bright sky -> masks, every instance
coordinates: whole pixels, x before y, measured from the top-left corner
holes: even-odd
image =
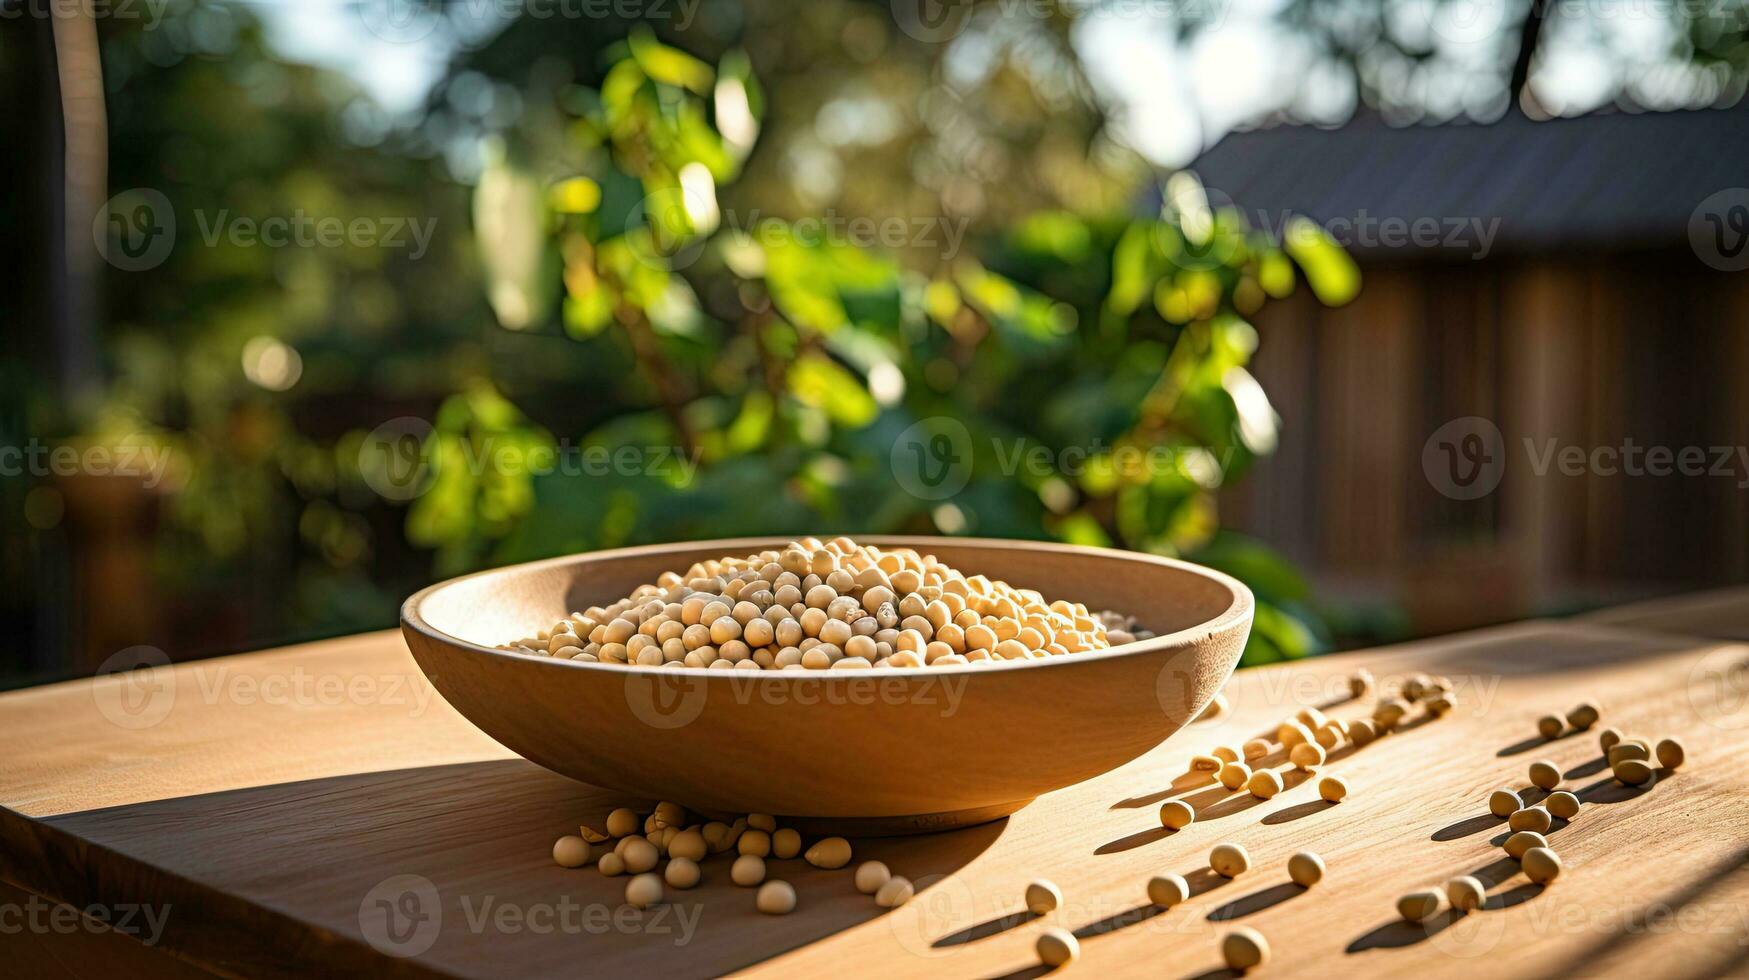
[[[430,30],[427,22],[399,17],[399,0],[284,0],[280,2],[257,2],[251,5],[267,26],[269,41],[285,58],[348,72],[391,112],[415,108],[442,73],[449,51],[444,33]]]
[[[1351,75],[1324,62],[1308,41],[1285,31],[1271,19],[1282,0],[1199,0],[1216,5],[1212,25],[1186,47],[1176,40],[1175,6],[1160,0],[1132,0],[1095,6],[1078,19],[1072,39],[1093,83],[1117,108],[1118,136],[1160,165],[1182,166],[1236,125],[1290,106],[1300,118],[1341,121],[1357,101]],[[391,112],[415,108],[442,72],[456,38],[433,24],[411,0],[251,0],[268,27],[270,40],[284,57],[347,71]],[[1637,16],[1593,18],[1555,13],[1545,27],[1542,69],[1532,82],[1545,103],[1557,113],[1577,114],[1596,108],[1624,89],[1651,104],[1702,102],[1721,82],[1683,70],[1652,71],[1671,41],[1671,25],[1662,4]],[[1475,87],[1476,70],[1495,63],[1503,6],[1499,0],[1399,0],[1389,6],[1391,29],[1399,36],[1431,44],[1440,57],[1418,77],[1381,79],[1386,91],[1401,90],[1429,109],[1411,117],[1436,120],[1463,115],[1486,117],[1500,108]],[[451,0],[471,16],[455,18],[478,38],[501,28],[506,4],[485,0]],[[978,43],[968,34],[954,43]]]

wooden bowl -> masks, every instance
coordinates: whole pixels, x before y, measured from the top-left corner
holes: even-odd
[[[771,813],[801,827],[859,834],[922,832],[981,822],[1009,814],[1039,796],[1134,760],[1198,716],[1236,666],[1251,625],[1255,603],[1247,587],[1223,574],[1187,563],[1123,551],[982,538],[859,538],[880,547],[908,546],[959,568],[1089,606],[1133,615],[1157,637],[1107,651],[1020,662],[848,672],[712,671],[583,663],[494,650],[589,606],[611,602],[668,570],[682,570],[699,560],[781,547],[788,539],[739,539],[630,548],[559,558],[477,573],[429,587],[408,599],[402,609],[403,633],[418,664],[442,696],[484,732],[531,761],[573,778],[642,798],[670,800],[706,814]]]

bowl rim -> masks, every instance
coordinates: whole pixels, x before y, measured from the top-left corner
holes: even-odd
[[[878,547],[906,547],[921,551],[932,543],[1015,551],[1041,551],[1054,554],[1103,556],[1163,566],[1203,577],[1225,587],[1232,596],[1226,608],[1216,616],[1171,633],[1101,651],[1032,660],[985,661],[942,667],[929,666],[845,671],[724,670],[674,669],[664,666],[592,663],[499,649],[454,636],[431,625],[420,612],[423,604],[440,591],[469,580],[514,570],[535,570],[579,562],[640,557],[672,551],[720,548],[727,555],[763,550],[798,539],[786,535],[680,541],[583,552],[486,569],[440,581],[415,592],[402,603],[400,617],[403,630],[411,629],[432,641],[499,658],[542,663],[558,669],[584,670],[609,675],[716,679],[724,683],[848,680],[892,678],[944,677],[1023,669],[1047,669],[1159,652],[1227,631],[1254,616],[1255,600],[1249,587],[1226,573],[1191,562],[1129,550],[1020,539],[917,535],[858,535],[856,541]],[[823,541],[840,536],[814,534]]]

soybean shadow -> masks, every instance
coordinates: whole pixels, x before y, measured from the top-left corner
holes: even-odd
[[[1474,877],[1483,883],[1485,887],[1492,888],[1508,880],[1516,875],[1520,869],[1519,863],[1509,857],[1504,856],[1471,872],[1470,876]]]
[[[1509,908],[1530,900],[1541,894],[1546,886],[1527,882],[1488,898],[1482,908],[1489,911]]]
[[[993,936],[1024,924],[1039,917],[1036,913],[1026,910],[991,919],[939,938],[932,943],[932,948],[941,948],[965,944]]]
[[[1077,939],[1086,939],[1105,934],[1142,922],[1169,911],[1161,906],[1148,903],[1115,914],[1080,927],[1072,932]]]
[[[1540,735],[1533,736],[1512,744],[1498,751],[1496,757],[1504,757],[1524,753],[1540,746],[1550,745],[1582,734],[1586,730],[1570,729],[1553,738],[1546,738]]]
[[[1564,779],[1571,780],[1584,778],[1601,772],[1608,767],[1606,757],[1600,756],[1596,758],[1567,770],[1563,774]]]
[[[1227,968],[1213,970],[1186,978],[1186,980],[1239,980],[1244,974]]]
[[[1163,826],[1155,826],[1106,843],[1095,849],[1095,855],[1103,855],[1126,851],[1162,840],[1172,835],[1175,832]]]
[[[1130,809],[1143,807],[1162,802],[1174,795],[1206,784],[1214,780],[1214,774],[1202,772],[1187,772],[1175,778],[1168,788],[1120,800],[1113,804],[1110,809]]]
[[[992,980],[1030,980],[1047,975],[1053,972],[1053,968],[1046,966],[1041,963],[1022,968],[1015,971],[992,978]]]
[[[1308,890],[1293,882],[1284,882],[1229,902],[1211,911],[1206,918],[1210,922],[1229,921],[1262,911],[1305,893]]]
[[[1576,796],[1583,802],[1598,804],[1612,804],[1633,800],[1648,793],[1662,780],[1665,770],[1655,770],[1653,778],[1641,786],[1632,786],[1621,783],[1612,777],[1597,781],[1575,792]]]
[[[1357,938],[1347,946],[1345,952],[1351,955],[1371,949],[1382,949],[1402,948],[1424,941],[1447,928],[1459,919],[1460,915],[1449,908],[1417,924],[1399,919],[1380,926]]]
[[[1457,840],[1501,825],[1503,818],[1495,817],[1490,813],[1470,817],[1435,831],[1431,838],[1433,841],[1442,842]]]
[[[1195,897],[1226,885],[1231,880],[1215,872],[1209,867],[1200,868],[1185,876],[1189,897]]]
[[[1261,819],[1261,823],[1265,825],[1277,825],[1308,817],[1332,808],[1339,804],[1320,799],[1288,807],[1270,814]]]

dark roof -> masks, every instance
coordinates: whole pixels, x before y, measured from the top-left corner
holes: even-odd
[[[1609,249],[1674,246],[1686,243],[1690,219],[1699,203],[1720,190],[1749,185],[1749,108],[1633,114],[1616,112],[1538,122],[1514,112],[1496,123],[1391,127],[1372,117],[1333,130],[1293,125],[1229,134],[1191,165],[1219,201],[1222,193],[1253,218],[1278,229],[1287,211],[1310,215],[1341,235],[1342,221],[1373,220],[1374,241],[1344,241],[1356,253],[1390,254],[1428,250],[1425,246],[1380,244],[1376,232],[1379,219],[1498,222],[1493,250],[1540,251],[1556,248]]]

